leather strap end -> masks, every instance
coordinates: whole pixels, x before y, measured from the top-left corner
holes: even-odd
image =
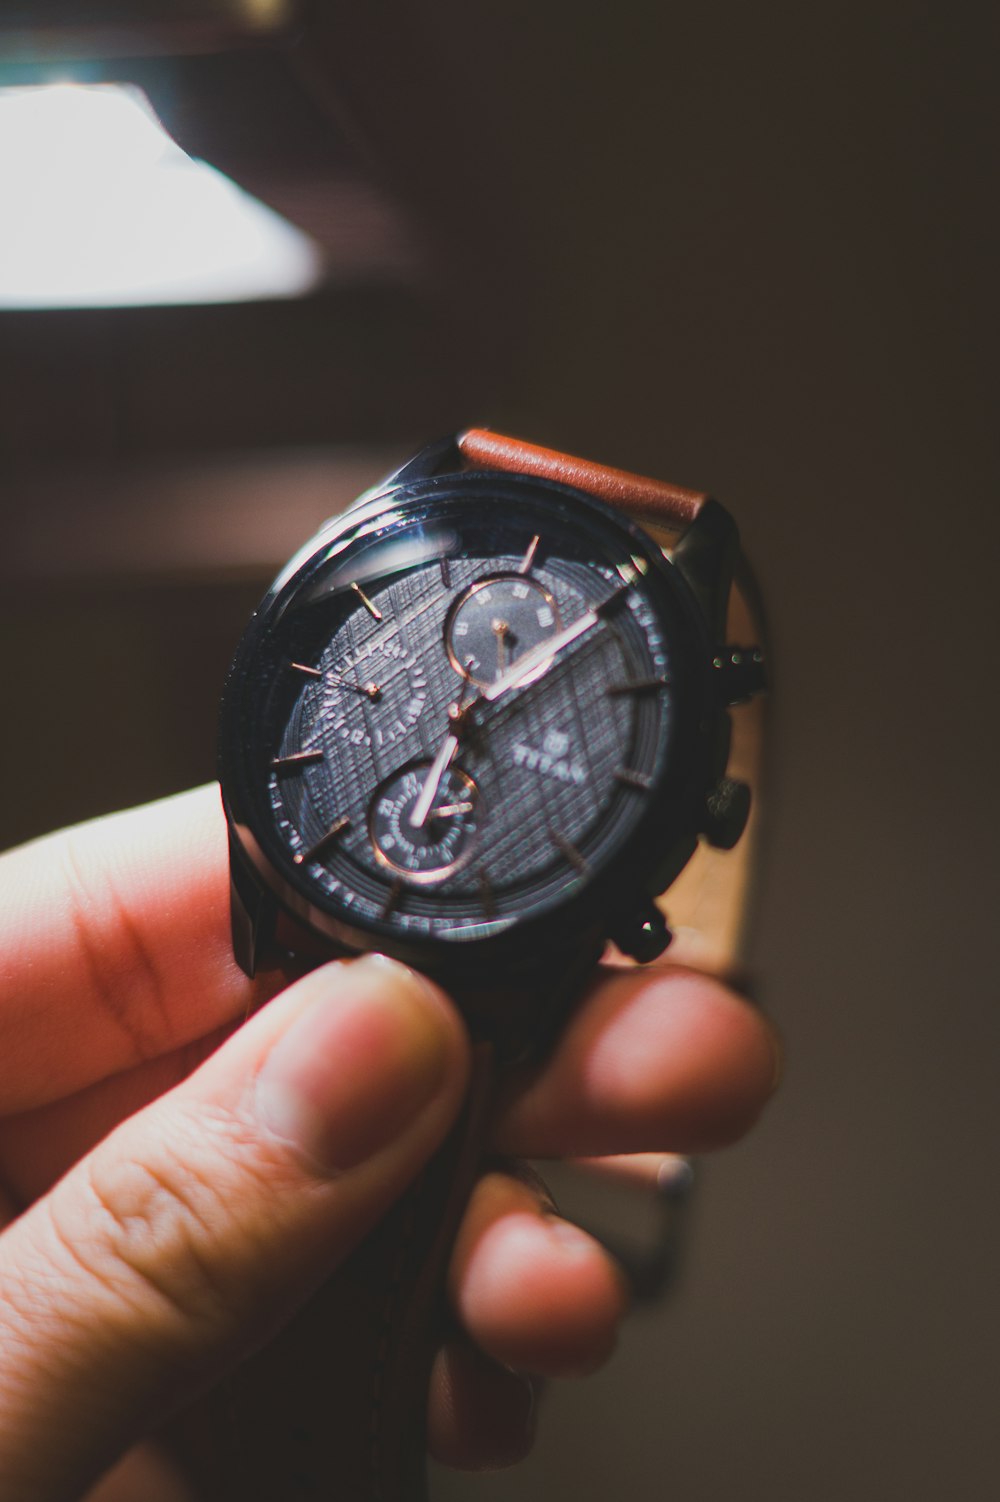
[[[706,493],[683,488],[670,483],[586,460],[485,429],[471,428],[458,435],[457,445],[467,465],[531,475],[570,485],[610,504],[656,522],[675,531],[684,529],[693,521],[708,498]]]

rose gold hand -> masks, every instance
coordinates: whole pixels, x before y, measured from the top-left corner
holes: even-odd
[[[587,632],[599,621],[601,617],[591,609],[558,634],[540,642],[520,657],[504,672],[482,690],[481,697],[488,702],[492,702],[511,689],[517,686],[540,666]]]
[[[450,817],[465,813],[472,812],[474,808],[474,802],[466,800],[458,803],[440,805],[431,809],[430,818],[439,818]]]
[[[633,581],[629,580],[598,605],[587,611],[575,621],[554,636],[541,641],[519,658],[491,684],[482,689],[480,696],[483,701],[492,702],[530,677],[540,665],[544,664],[582,636],[603,618],[612,602],[629,588]]]
[[[508,622],[496,617],[491,624],[497,640],[497,652],[498,658],[497,677],[502,676],[506,665],[506,649],[510,628]]]
[[[409,820],[412,827],[418,829],[423,827],[426,822],[437,795],[442,778],[458,750],[459,740],[455,733],[451,732],[444,740],[431,766]]]
[[[459,701],[449,708],[449,717],[454,728],[444,740],[430,768],[408,821],[414,829],[422,828],[426,822],[438,792],[442,778],[454,758],[459,746],[459,735],[467,713],[466,696],[472,686],[471,680],[466,680],[463,685]],[[472,658],[466,662],[466,669],[471,668]]]

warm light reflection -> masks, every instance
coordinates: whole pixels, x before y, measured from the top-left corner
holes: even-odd
[[[234,301],[300,295],[318,282],[322,269],[320,250],[309,238],[207,164],[188,157],[166,134],[141,90],[128,86],[58,84],[0,89],[0,308],[65,307]]]

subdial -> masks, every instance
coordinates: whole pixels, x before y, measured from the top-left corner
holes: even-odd
[[[415,763],[383,781],[370,802],[368,817],[369,836],[376,861],[413,884],[441,882],[467,862],[476,846],[483,815],[479,790],[473,779],[458,767],[450,767],[441,779],[431,812],[420,828],[412,825],[412,814],[428,773],[429,763]]]
[[[348,745],[380,748],[398,743],[419,720],[427,697],[427,678],[422,668],[404,654],[381,653],[322,662],[322,722]]]
[[[561,624],[558,608],[551,593],[535,580],[519,574],[494,576],[476,581],[461,594],[451,609],[445,627],[446,646],[453,668],[483,688],[497,681],[520,657],[560,630]],[[543,674],[549,663],[543,661],[525,682]]]

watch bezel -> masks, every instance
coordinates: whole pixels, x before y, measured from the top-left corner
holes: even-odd
[[[582,933],[611,932],[626,913],[667,885],[662,875],[676,849],[692,850],[714,770],[712,750],[718,739],[720,713],[710,667],[714,648],[705,617],[681,573],[642,525],[578,489],[555,481],[488,469],[417,477],[388,485],[326,523],[286,564],[262,599],[239,644],[224,688],[220,717],[219,774],[229,826],[247,869],[266,897],[335,954],[381,951],[445,977],[517,972],[572,948]],[[526,914],[501,931],[471,936],[405,933],[388,921],[366,918],[360,923],[331,898],[328,907],[320,904],[306,874],[296,869],[272,830],[258,828],[254,791],[245,719],[253,692],[252,670],[264,637],[306,580],[328,560],[331,549],[341,550],[381,521],[454,496],[456,490],[473,499],[533,498],[573,525],[584,511],[628,541],[629,551],[646,559],[662,601],[677,654],[677,669],[670,678],[674,720],[667,762],[652,791],[649,809],[604,868],[536,915]]]

